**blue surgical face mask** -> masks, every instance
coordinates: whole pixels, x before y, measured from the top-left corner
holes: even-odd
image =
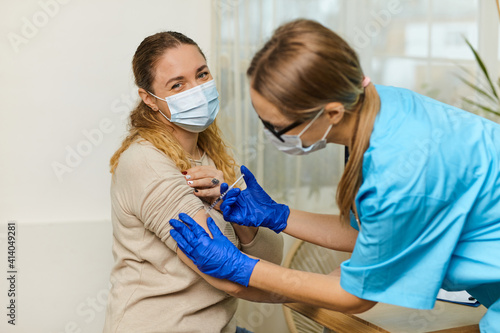
[[[297,135],[282,135],[281,138],[285,141],[283,142],[281,141],[267,129],[264,129],[264,131],[269,140],[281,151],[288,154],[295,155],[304,155],[323,148],[326,147],[326,137],[330,131],[333,125],[330,125],[325,133],[322,138],[308,147],[304,147],[300,137],[314,122],[323,112],[324,110],[323,108],[304,129]]]
[[[215,81],[213,80],[208,82],[174,95],[167,97],[163,99],[149,92],[148,93],[157,98],[166,101],[171,114],[170,120],[160,109],[159,111],[167,120],[190,132],[198,133],[203,131],[213,122],[217,115],[220,108],[218,97],[219,95],[215,85]]]

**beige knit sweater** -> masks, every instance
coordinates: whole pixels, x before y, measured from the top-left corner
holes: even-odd
[[[113,237],[113,253],[115,261],[110,278],[112,285],[108,300],[104,333],[118,332],[122,333],[197,332],[235,332],[236,324],[233,317],[237,306],[237,300],[224,292],[213,287],[181,261],[176,253],[177,244],[170,236],[170,218],[177,218],[179,213],[183,212],[193,216],[207,205],[193,194],[193,189],[188,186],[184,177],[171,159],[147,141],[133,143],[121,156],[112,181],[111,190]],[[279,264],[282,258],[283,244],[282,237],[267,229],[261,227],[252,242],[244,246],[240,243],[231,224],[224,221],[222,215],[213,209],[210,214],[223,233],[244,252]],[[194,161],[198,165],[214,165],[212,160],[205,154],[200,161]]]

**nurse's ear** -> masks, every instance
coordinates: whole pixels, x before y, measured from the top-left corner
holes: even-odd
[[[144,89],[143,88],[139,88],[138,91],[139,96],[140,96],[144,103],[148,106],[154,111],[158,111],[160,109],[159,108],[156,103],[156,98],[154,97],[150,94]]]
[[[333,125],[338,125],[343,119],[345,114],[345,110],[344,105],[338,102],[331,102],[326,105],[325,108],[324,114],[325,114],[327,118],[329,123]]]

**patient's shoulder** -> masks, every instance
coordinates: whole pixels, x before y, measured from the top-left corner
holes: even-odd
[[[143,139],[139,139],[133,143],[121,154],[118,165],[117,170],[119,173],[123,172],[130,176],[136,176],[140,173],[152,173],[161,176],[165,176],[169,173],[174,172],[176,173],[181,172],[171,158],[161,151],[148,141]]]

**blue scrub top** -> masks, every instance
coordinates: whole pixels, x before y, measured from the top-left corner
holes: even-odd
[[[466,290],[489,309],[481,321],[481,332],[500,332],[500,125],[478,116],[402,88],[376,86],[381,100],[381,109],[375,121],[369,147],[363,156],[363,181],[355,200],[361,224],[361,229],[351,259],[341,265],[341,287],[350,293],[364,299],[419,309],[432,309],[440,286],[448,290]],[[357,227],[356,221],[350,223]]]

